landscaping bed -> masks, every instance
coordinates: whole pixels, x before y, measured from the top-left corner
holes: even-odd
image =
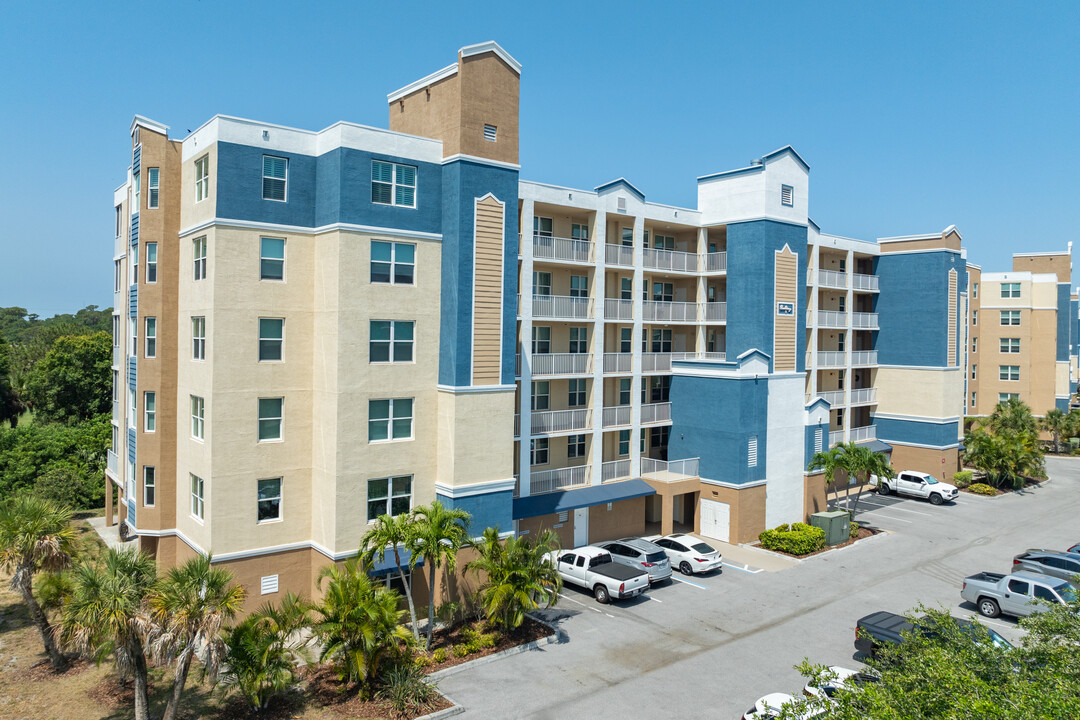
[[[983,483],[973,483],[969,485],[958,489],[962,492],[983,497],[995,497],[1012,493],[1017,491],[1010,487],[996,488],[990,485]],[[1021,489],[1036,487],[1047,480],[1044,478],[1036,478],[1026,477],[1024,484]],[[977,489],[971,488],[987,488],[993,491],[992,493],[985,491],[981,492]]]
[[[769,549],[768,551],[794,558],[801,559],[818,555],[854,544],[860,540],[882,533],[883,531],[879,529],[864,526],[860,526],[857,536],[837,545],[829,547],[828,546],[815,551],[803,554],[796,554],[777,549]],[[755,543],[757,546],[761,543]]]
[[[428,664],[417,662],[427,674],[458,665],[515,647],[539,640],[554,634],[552,629],[526,616],[521,626],[510,633],[500,633],[495,630],[486,630],[484,622],[476,622],[462,623],[450,628],[436,630],[433,635],[431,652],[423,655],[432,661]],[[488,647],[469,646],[472,638],[478,636],[489,636]],[[466,648],[456,652],[455,648]]]

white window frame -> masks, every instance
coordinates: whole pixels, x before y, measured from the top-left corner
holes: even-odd
[[[573,326],[568,328],[568,352],[572,354],[586,354],[589,352],[588,345],[588,326]]]
[[[152,433],[156,432],[156,392],[152,391],[144,391],[144,412],[143,410],[144,420],[143,431],[146,433]]]
[[[158,242],[146,242],[146,249],[145,262],[146,266],[144,282],[148,284],[155,284],[157,281],[157,256]]]
[[[533,229],[534,237],[547,238],[553,237],[553,219],[549,217],[534,216],[533,221]]]
[[[375,204],[414,209],[418,208],[418,200],[419,170],[417,166],[383,160],[372,159],[371,174],[371,183],[372,187],[371,202]],[[375,196],[375,186],[389,186],[390,192],[390,202],[376,201]],[[391,181],[377,180],[375,175],[377,165],[391,166]],[[413,203],[398,202],[398,189],[411,189],[413,193]],[[405,168],[411,169],[413,176],[413,183],[410,185],[402,181],[400,176]]]
[[[630,455],[630,430],[619,430],[617,452],[620,457],[625,457]]]
[[[283,521],[283,478],[280,477],[256,479],[256,524],[261,524],[279,522]],[[272,502],[277,500],[277,512],[276,516],[272,517],[261,518],[261,505],[265,502]],[[262,498],[260,492],[262,483],[274,482],[277,481],[277,494]]]
[[[572,378],[567,381],[568,385],[568,408],[582,408],[588,406],[588,383],[587,378]],[[580,398],[583,402],[577,402]]]
[[[156,358],[156,317],[149,316],[144,318],[144,357],[148,359]]]
[[[570,297],[589,297],[588,277],[587,275],[570,275]]]
[[[279,442],[283,441],[284,397],[257,398],[257,442],[261,443],[272,442]],[[277,415],[263,415],[263,401],[278,401]],[[276,422],[276,436],[263,437],[263,424]]]
[[[975,282],[972,286],[972,299],[978,299],[978,293],[979,283]]]
[[[374,284],[412,286],[416,286],[416,255],[417,245],[410,243],[405,243],[373,240],[371,244],[372,251],[369,260],[369,282]],[[388,263],[389,267],[388,280],[378,280],[372,279],[372,272],[374,263],[388,264],[386,260],[374,260],[374,249],[376,245],[391,245],[391,258]],[[412,248],[413,257],[412,262],[403,261],[398,259],[398,246],[407,246]],[[409,282],[398,282],[397,277],[398,266],[412,268],[412,274]]]
[[[288,188],[289,158],[285,157],[265,154],[262,157],[262,179],[261,196],[263,200],[277,202],[288,202]],[[267,174],[267,160],[281,160],[284,164],[284,177],[279,177]],[[274,182],[282,182],[282,198],[271,197],[267,197],[267,186],[266,184],[268,180]]]
[[[131,337],[130,357],[138,357],[138,334],[137,330],[138,326],[137,318],[129,318],[129,329]]]
[[[393,517],[410,514],[414,505],[414,492],[415,482],[414,475],[400,475],[372,478],[368,479],[366,487],[366,516],[368,524],[376,519],[372,517],[372,503],[384,501],[383,512],[377,513],[376,517],[386,514]],[[408,508],[404,513],[393,514],[393,501],[408,497]],[[386,481],[386,496],[372,496],[372,483],[382,482]],[[408,493],[396,491],[394,480],[407,481],[409,486]]]
[[[999,352],[1002,354],[1019,354],[1021,351],[1021,338],[1013,338],[1001,337],[999,340]]]
[[[148,209],[158,209],[160,204],[160,198],[159,194],[160,188],[160,168],[154,167],[147,168],[148,180]]]
[[[192,360],[204,361],[206,353],[206,320],[205,316],[191,316],[191,323],[192,347]]]
[[[206,154],[194,161],[195,171],[195,202],[197,203],[206,199],[209,195],[208,191],[209,175],[208,169],[209,154]]]
[[[534,325],[531,332],[532,336],[532,343],[531,354],[535,355],[540,354],[549,354],[551,351],[551,326],[540,326]],[[541,349],[546,346],[546,349]]]
[[[1020,379],[1020,366],[1016,365],[999,365],[999,381],[1014,382],[1018,382]]]
[[[1000,310],[1000,326],[1021,326],[1021,317],[1020,310]]]
[[[416,405],[415,398],[373,398],[369,400],[368,417],[368,442],[372,444],[410,441],[414,439],[416,412]],[[394,437],[394,423],[400,420],[409,420],[409,434],[406,436]],[[373,404],[377,402],[387,402],[387,418],[372,418]],[[372,430],[375,425],[385,423],[385,437],[372,439]],[[407,402],[409,415],[395,415],[395,405],[404,406]]]
[[[531,408],[533,412],[542,412],[550,410],[550,381],[532,381],[531,394]],[[544,398],[544,407],[538,407],[538,398]]]
[[[552,275],[550,272],[533,270],[533,296],[550,296],[552,293]],[[543,292],[539,292],[540,288],[547,289]]]
[[[415,364],[416,321],[394,320],[370,320],[369,325],[369,364]],[[388,323],[389,339],[375,339],[375,323]],[[376,343],[380,346],[386,345],[387,360],[373,360]],[[397,348],[408,346],[409,356],[407,360],[395,360]],[[408,325],[411,337],[398,339],[399,330],[403,328]]]
[[[128,414],[128,427],[131,429],[137,429],[137,391],[129,387],[128,392],[129,411]]]
[[[197,238],[193,239],[193,281],[200,281],[206,279],[207,275],[207,236],[202,236]]]
[[[1015,299],[1021,297],[1021,284],[1018,282],[1003,282],[1000,286],[1000,297],[1003,299]]]
[[[550,460],[550,451],[548,438],[535,438],[530,440],[530,466],[541,466],[549,464]]]
[[[258,320],[258,352],[257,354],[258,362],[284,362],[284,340],[285,318],[276,318],[260,317]],[[281,333],[281,338],[263,337],[262,333],[263,327],[263,321],[280,321]],[[263,353],[263,343],[277,342],[279,349],[279,358],[263,359]]]
[[[156,472],[154,466],[143,466],[143,507],[154,507],[156,504]]]
[[[132,215],[138,214],[141,210],[140,206],[141,186],[141,172],[135,172],[133,178],[133,210]]]
[[[259,277],[260,281],[281,282],[285,282],[287,242],[285,238],[274,237],[268,236],[260,236],[260,262]],[[266,251],[265,244],[267,240],[274,241],[280,241],[281,245],[281,258],[267,256]],[[274,263],[280,263],[280,277],[267,276],[265,270],[267,262]]]
[[[191,423],[191,438],[201,442],[205,440],[205,398],[198,396],[190,395]]]
[[[190,515],[195,519],[201,523],[205,520],[205,482],[202,478],[189,472],[190,482]]]
[[[572,434],[567,437],[567,458],[582,458],[586,457],[586,434]]]
[[[1019,399],[1019,393],[999,393],[998,403],[1002,403],[1006,402],[1011,399]]]

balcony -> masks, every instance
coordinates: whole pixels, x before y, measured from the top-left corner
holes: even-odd
[[[845,312],[826,310],[816,310],[817,327],[830,328],[840,328],[842,329],[847,327],[847,313]]]
[[[875,275],[857,274],[852,274],[852,286],[854,290],[858,291],[875,292],[879,292],[879,278]]]
[[[698,273],[699,265],[698,255],[679,251],[644,248],[643,253],[643,266],[647,269]]]
[[[531,415],[531,435],[538,435],[557,434],[566,432],[585,431],[591,429],[591,408],[551,411],[533,411]],[[520,437],[520,415],[515,414],[515,437]]]
[[[606,483],[619,480],[628,479],[631,475],[631,469],[630,458],[612,461],[602,463],[602,482]]]
[[[587,240],[553,237],[533,236],[533,254],[535,259],[542,260],[550,260],[583,263],[594,263],[594,244]]]
[[[830,448],[844,442],[844,430],[839,430],[835,431],[830,431],[829,436],[829,440]]]
[[[117,454],[111,449],[107,451],[107,469],[112,476],[119,481],[119,475],[118,471],[119,465],[119,460]]]
[[[643,319],[647,322],[697,322],[697,303],[660,301],[643,301]]]
[[[816,271],[817,280],[817,284],[821,287],[840,289],[846,289],[848,286],[848,274],[844,272],[820,269]],[[813,273],[808,273],[808,282],[813,277]]]
[[[604,318],[607,320],[633,320],[633,301],[631,300],[612,298],[605,298],[604,303]]]
[[[836,390],[834,391],[819,391],[816,395],[816,397],[823,399],[829,403],[831,407],[836,407],[845,404],[845,390]],[[808,403],[814,401],[814,396],[808,394],[806,397]]]
[[[859,350],[851,352],[851,362],[852,366],[859,366],[878,365],[878,355],[876,350]]]
[[[807,353],[807,365],[819,368],[843,368],[847,366],[848,359],[846,351],[818,351],[815,358],[812,353]],[[877,365],[877,350],[851,351],[851,366],[859,366]]]
[[[119,345],[113,345],[112,350],[112,367],[117,369],[122,366],[124,358],[123,348]]]
[[[632,409],[630,405],[604,407],[602,421],[604,429],[628,426],[631,424],[631,413]]]
[[[532,311],[533,317],[541,318],[562,319],[574,320],[591,318],[593,313],[593,300],[589,297],[559,296],[548,295],[532,295]],[[519,315],[521,302],[519,297]]]
[[[850,390],[850,405],[865,404],[872,404],[876,403],[876,388],[871,387],[869,388],[854,388]]]
[[[727,272],[727,252],[716,252],[706,254],[706,262],[705,273]]]
[[[828,401],[831,407],[843,406],[848,404],[853,405],[873,404],[876,403],[876,388],[854,388],[850,390],[850,397],[847,396],[845,390],[825,391],[819,391],[816,396]],[[807,402],[812,401],[814,396],[807,394]]]
[[[641,457],[641,477],[663,482],[674,482],[699,477],[699,458],[693,458],[680,460],[666,461],[645,457]]]
[[[859,442],[876,439],[876,426],[872,425],[850,428],[850,438],[851,442]]]
[[[727,318],[726,313],[726,302],[708,302],[704,304],[704,318],[705,322],[721,322],[726,323]]]
[[[641,407],[641,425],[658,424],[663,424],[671,422],[671,402],[664,402],[662,403],[655,403],[643,404]]]
[[[530,361],[532,378],[580,375],[591,374],[593,368],[592,353],[538,353],[531,355]],[[518,361],[519,375],[522,360],[522,356],[518,355]]]
[[[633,353],[604,353],[604,373],[628,373],[632,372],[632,365]]]
[[[852,315],[852,327],[855,329],[878,329],[878,313],[853,312]]]
[[[608,243],[605,246],[605,263],[608,265],[614,265],[628,267],[633,267],[633,262],[634,248],[630,246]]]
[[[530,473],[530,495],[544,494],[573,488],[584,487],[591,484],[591,465],[586,465]],[[520,478],[515,488],[515,497],[520,496]]]

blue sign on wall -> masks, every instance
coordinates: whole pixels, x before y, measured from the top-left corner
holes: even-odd
[[[776,312],[777,316],[793,316],[795,313],[795,307],[794,303],[788,302],[777,302]]]

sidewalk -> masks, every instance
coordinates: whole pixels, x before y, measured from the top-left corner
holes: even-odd
[[[127,546],[131,542],[130,540],[126,543],[120,541],[118,527],[117,523],[110,527],[106,526],[104,517],[93,517],[85,521],[90,524],[109,548],[119,548]]]
[[[763,570],[769,572],[776,572],[788,569],[799,564],[799,560],[783,556],[746,545],[736,545],[691,533],[689,534],[718,549],[726,565],[742,566],[747,571]]]

